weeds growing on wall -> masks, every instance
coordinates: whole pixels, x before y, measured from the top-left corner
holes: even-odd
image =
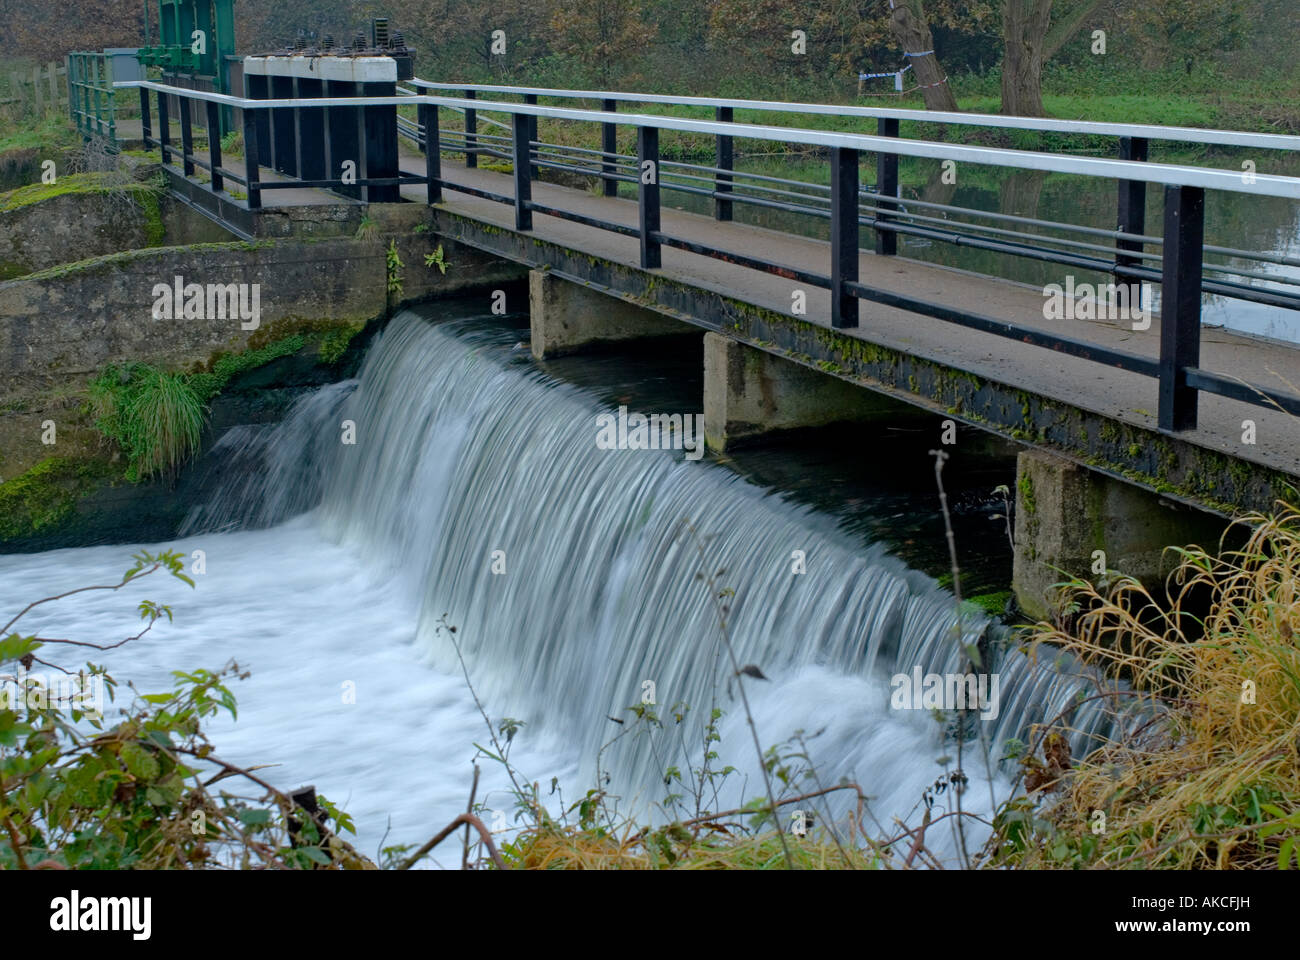
[[[165,372],[146,364],[131,364],[123,367],[112,366],[89,384],[89,407],[97,429],[120,446],[128,458],[127,478],[134,481],[160,474],[170,475],[197,450],[205,416],[205,405],[187,375]]]

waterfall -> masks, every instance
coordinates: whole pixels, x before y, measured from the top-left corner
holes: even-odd
[[[453,675],[461,669],[452,636],[437,623],[447,615],[475,690],[495,720],[507,715],[572,743],[581,765],[579,783],[565,784],[570,796],[595,784],[598,758],[612,791],[634,806],[663,800],[665,765],[699,766],[700,725],[714,705],[723,711],[721,758],[739,769],[733,779],[746,800],[762,792],[758,766],[735,685],[745,682],[764,748],[800,730],[824,784],[854,778],[880,807],[881,820],[907,815],[942,769],[939,727],[923,710],[890,710],[890,676],[896,673],[955,673],[962,667],[962,645],[977,642],[988,619],[966,617],[958,627],[953,595],[897,559],[838,530],[832,519],[756,487],[722,465],[669,451],[597,449],[597,416],[607,408],[585,391],[547,377],[470,323],[435,324],[408,310],[397,315],[371,348],[357,379],[307,396],[279,426],[233,429],[220,442],[237,479],[188,519],[187,532],[271,526],[318,504],[314,520],[329,539],[353,549],[415,599],[417,649],[431,667]],[[1076,665],[1034,661],[1012,649],[994,654],[1001,692],[999,715],[983,725],[995,761],[1005,740],[1065,710],[1088,684]],[[651,690],[663,731],[618,737],[636,725],[632,710]],[[1075,713],[1076,749],[1108,723],[1102,708],[1086,704]],[[982,767],[966,755],[972,801],[989,812]],[[736,679],[723,643],[723,620],[738,664],[756,666],[768,680]],[[681,728],[671,719],[679,703],[691,708]],[[366,637],[356,637],[358,656],[365,657]],[[792,572],[800,550],[805,572]]]

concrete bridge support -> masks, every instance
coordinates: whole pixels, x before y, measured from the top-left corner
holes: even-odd
[[[1177,564],[1177,557],[1164,548],[1194,543],[1214,549],[1225,524],[1221,519],[1174,503],[1155,494],[1040,450],[1024,450],[1018,454],[1013,567],[1013,586],[1020,608],[1032,618],[1048,619],[1052,613],[1053,585],[1073,575],[1096,583],[1110,570],[1139,579],[1157,599],[1163,598],[1163,581]]]
[[[914,408],[827,374],[712,332],[705,334],[704,408],[706,441],[710,449],[721,451],[734,441],[778,430],[888,417],[900,419],[917,415]]]
[[[690,334],[698,329],[598,290],[559,277],[548,271],[529,270],[529,287],[532,354],[539,360],[572,352],[593,344],[662,336]]]

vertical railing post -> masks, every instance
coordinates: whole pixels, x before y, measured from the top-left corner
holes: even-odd
[[[1204,224],[1204,188],[1168,185],[1165,189],[1159,376],[1158,422],[1161,430],[1176,431],[1196,429],[1198,391],[1186,383],[1186,371],[1199,366]]]
[[[467,168],[477,168],[478,164],[477,149],[477,139],[475,135],[477,131],[477,118],[475,109],[466,109],[464,113],[465,127],[465,142],[466,154],[465,163]],[[465,90],[465,98],[471,100],[476,99],[476,90]]]
[[[875,232],[875,250],[878,255],[893,255],[897,253],[897,235],[894,231],[880,228],[879,223],[892,219],[885,211],[897,209],[897,203],[878,198],[898,196],[898,154],[879,152],[877,156],[877,182],[876,193],[878,194],[876,218],[878,225]],[[879,118],[877,132],[879,136],[896,138],[899,134],[899,123],[897,119]]]
[[[1146,180],[1122,180],[1118,182],[1117,231],[1142,235],[1145,231]],[[1125,252],[1142,252],[1143,243],[1118,237],[1116,242],[1117,254],[1115,260],[1116,269],[1113,275],[1116,284],[1129,282],[1120,272],[1118,268],[1143,264],[1140,257],[1127,256]],[[1147,138],[1122,137],[1120,141],[1119,160],[1145,162],[1148,158],[1148,142]],[[1141,309],[1140,301],[1130,301],[1134,309]],[[1141,285],[1136,283],[1135,288],[1140,294]]]
[[[528,155],[531,161],[533,154],[532,142],[538,140],[538,118],[535,116],[529,116],[529,150]],[[533,94],[526,94],[524,97],[524,104],[537,105],[538,101],[537,95]],[[532,164],[530,168],[530,177],[535,180],[539,178],[539,171],[536,165]]]
[[[517,230],[532,230],[532,211],[529,206],[531,199],[531,166],[529,162],[529,140],[531,133],[530,117],[524,114],[514,114],[512,118],[513,162],[513,169],[515,196],[515,224]]]
[[[438,106],[431,104],[421,104],[419,108],[419,120],[424,130],[426,163],[427,203],[431,205],[441,202],[442,197],[441,188],[440,144]]]
[[[159,135],[161,163],[165,165],[170,163],[170,124],[168,95],[162,91],[157,91],[159,126]]]
[[[185,177],[194,176],[195,168],[193,161],[193,140],[192,136],[191,101],[187,98],[181,98],[179,105],[179,111],[181,127],[182,153],[182,166]]]
[[[734,167],[733,136],[720,134],[716,138],[716,167],[729,173],[715,175],[715,194],[731,194],[733,179],[730,173]],[[715,219],[719,221],[730,221],[733,217],[733,202],[718,195],[715,199]],[[721,123],[730,123],[733,119],[733,109],[729,107],[717,107],[715,111],[715,119]]]
[[[858,298],[844,289],[845,282],[857,282],[859,275],[859,208],[858,203],[859,181],[859,155],[856,149],[834,147],[831,152],[831,292],[832,304],[831,323],[834,328],[858,327],[859,321]]]
[[[101,63],[99,57],[92,57],[91,61],[93,73],[94,97],[95,133],[99,136],[103,136],[102,95]]]
[[[209,148],[209,157],[211,180],[211,187],[214,192],[221,192],[224,188],[224,180],[220,170],[222,163],[219,109],[218,105],[212,101],[205,101],[206,110],[207,132]]]
[[[150,148],[151,130],[151,109],[148,89],[140,86],[139,93],[141,110],[142,138],[143,149],[147,152]]]
[[[257,209],[261,208],[259,157],[259,143],[256,111],[252,109],[242,109],[244,145],[245,174],[247,197],[248,209]]]
[[[616,170],[613,155],[617,153],[617,134],[616,123],[602,123],[602,143],[601,150],[605,155],[602,159],[601,165],[603,184],[603,195],[607,197],[617,197],[618,181],[612,177]],[[617,100],[605,99],[602,103],[602,110],[612,113],[617,112]]]
[[[638,128],[637,138],[638,154],[638,199],[640,254],[640,266],[646,269],[661,268],[662,262],[660,242],[654,235],[660,231],[661,221],[660,201],[658,128],[642,126]]]

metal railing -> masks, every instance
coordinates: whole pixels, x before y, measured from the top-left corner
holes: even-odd
[[[890,223],[877,238],[878,253],[896,253],[898,235],[1111,274],[1115,280],[1159,281],[1159,273],[1147,265],[1162,260],[1162,253],[1145,253],[1145,246],[1162,247],[1162,237],[1145,234],[1146,182],[1126,179],[1119,182],[1116,228],[1111,230],[990,212],[969,207],[916,200],[897,201],[897,171],[877,171],[894,177],[882,190],[862,189],[866,216],[888,210]],[[1218,145],[1243,145],[1286,151],[1300,151],[1300,137],[1190,128],[1043,119],[817,104],[429,82],[417,79],[408,82],[421,89],[464,90],[471,99],[481,92],[516,94],[527,104],[536,104],[539,97],[602,99],[602,112],[613,112],[619,102],[646,101],[652,103],[713,108],[721,122],[731,122],[734,108],[788,114],[808,113],[876,119],[878,135],[899,136],[899,119],[1118,137],[1120,160],[1147,160],[1149,140],[1191,141]],[[733,136],[716,137],[716,166],[665,161],[662,188],[713,200],[716,219],[731,220],[735,204],[829,219],[829,186],[735,170]],[[538,142],[539,167],[599,177],[605,196],[616,196],[619,182],[634,183],[629,173],[636,157],[615,152],[615,121],[602,121],[602,151]],[[1202,280],[1204,292],[1285,308],[1300,307],[1300,292],[1260,288],[1228,277],[1263,280],[1285,287],[1300,287],[1300,280],[1206,261],[1202,271],[1221,276]],[[443,147],[466,155],[467,165],[474,168],[480,155],[510,160],[500,147],[510,138],[478,133],[476,121],[494,122],[475,111],[466,114],[465,132],[443,137]],[[1206,254],[1300,268],[1300,258],[1205,244]],[[422,144],[415,124],[406,123],[401,134]],[[1039,230],[1009,229],[975,221],[991,221]],[[1076,234],[1076,239],[1043,234],[1041,230]]]
[[[885,135],[854,134],[639,114],[619,114],[618,123],[636,128],[638,149],[631,166],[611,149],[562,148],[594,157],[590,172],[606,180],[636,185],[638,217],[635,226],[534,202],[531,185],[557,145],[540,143],[535,136],[538,118],[609,124],[608,112],[428,95],[379,97],[249,100],[141,81],[118,86],[138,86],[146,112],[149,90],[158,91],[160,108],[167,93],[243,109],[249,209],[260,206],[260,190],[283,186],[341,186],[341,179],[259,183],[255,111],[269,109],[416,105],[419,111],[418,134],[425,151],[425,175],[403,175],[402,183],[425,183],[429,204],[440,203],[445,189],[513,206],[516,229],[530,232],[536,212],[639,239],[641,268],[660,269],[665,245],[830,290],[832,327],[853,328],[859,324],[859,300],[875,302],[1157,379],[1159,389],[1158,422],[1163,431],[1185,431],[1196,427],[1198,394],[1204,392],[1300,415],[1300,396],[1199,368],[1201,299],[1206,290],[1251,300],[1250,288],[1203,281],[1205,190],[1300,201],[1300,178],[1261,174],[1246,178],[1239,171],[899,139],[896,120],[887,117]],[[1112,179],[1121,183],[1121,209],[1127,184],[1156,184],[1164,187],[1164,231],[1158,239],[1122,230],[1113,235],[1130,246],[1091,247],[1114,254],[1113,261],[1076,254],[1043,255],[1057,262],[1161,283],[1163,304],[1158,357],[1110,348],[866,285],[859,280],[859,233],[862,225],[874,229],[877,254],[891,255],[899,233],[921,233],[933,228],[908,224],[897,190],[900,155]],[[796,144],[829,150],[831,183],[823,206],[830,225],[830,272],[817,273],[671,234],[661,228],[661,191],[659,137],[661,129]],[[443,177],[439,110],[464,111],[468,129],[450,136],[472,165],[480,152],[505,157],[512,165],[512,196]],[[478,133],[468,122],[479,110],[510,116],[510,137]],[[858,174],[863,153],[876,156],[877,189],[862,192]],[[1155,239],[1162,245],[1158,268],[1136,265],[1150,258],[1139,246]],[[1029,244],[989,240],[1023,256],[1037,253]],[[1270,294],[1284,307],[1300,309],[1300,298]],[[731,172],[718,166],[710,195],[719,200],[718,179]],[[188,145],[182,149],[185,175],[193,175]],[[215,172],[222,173],[219,152],[207,164]],[[169,147],[165,133],[159,144],[166,164]]]
[[[69,112],[74,125],[83,135],[101,137],[112,143],[116,143],[116,98],[111,57],[101,52],[75,52],[67,55],[67,76],[69,96]]]

